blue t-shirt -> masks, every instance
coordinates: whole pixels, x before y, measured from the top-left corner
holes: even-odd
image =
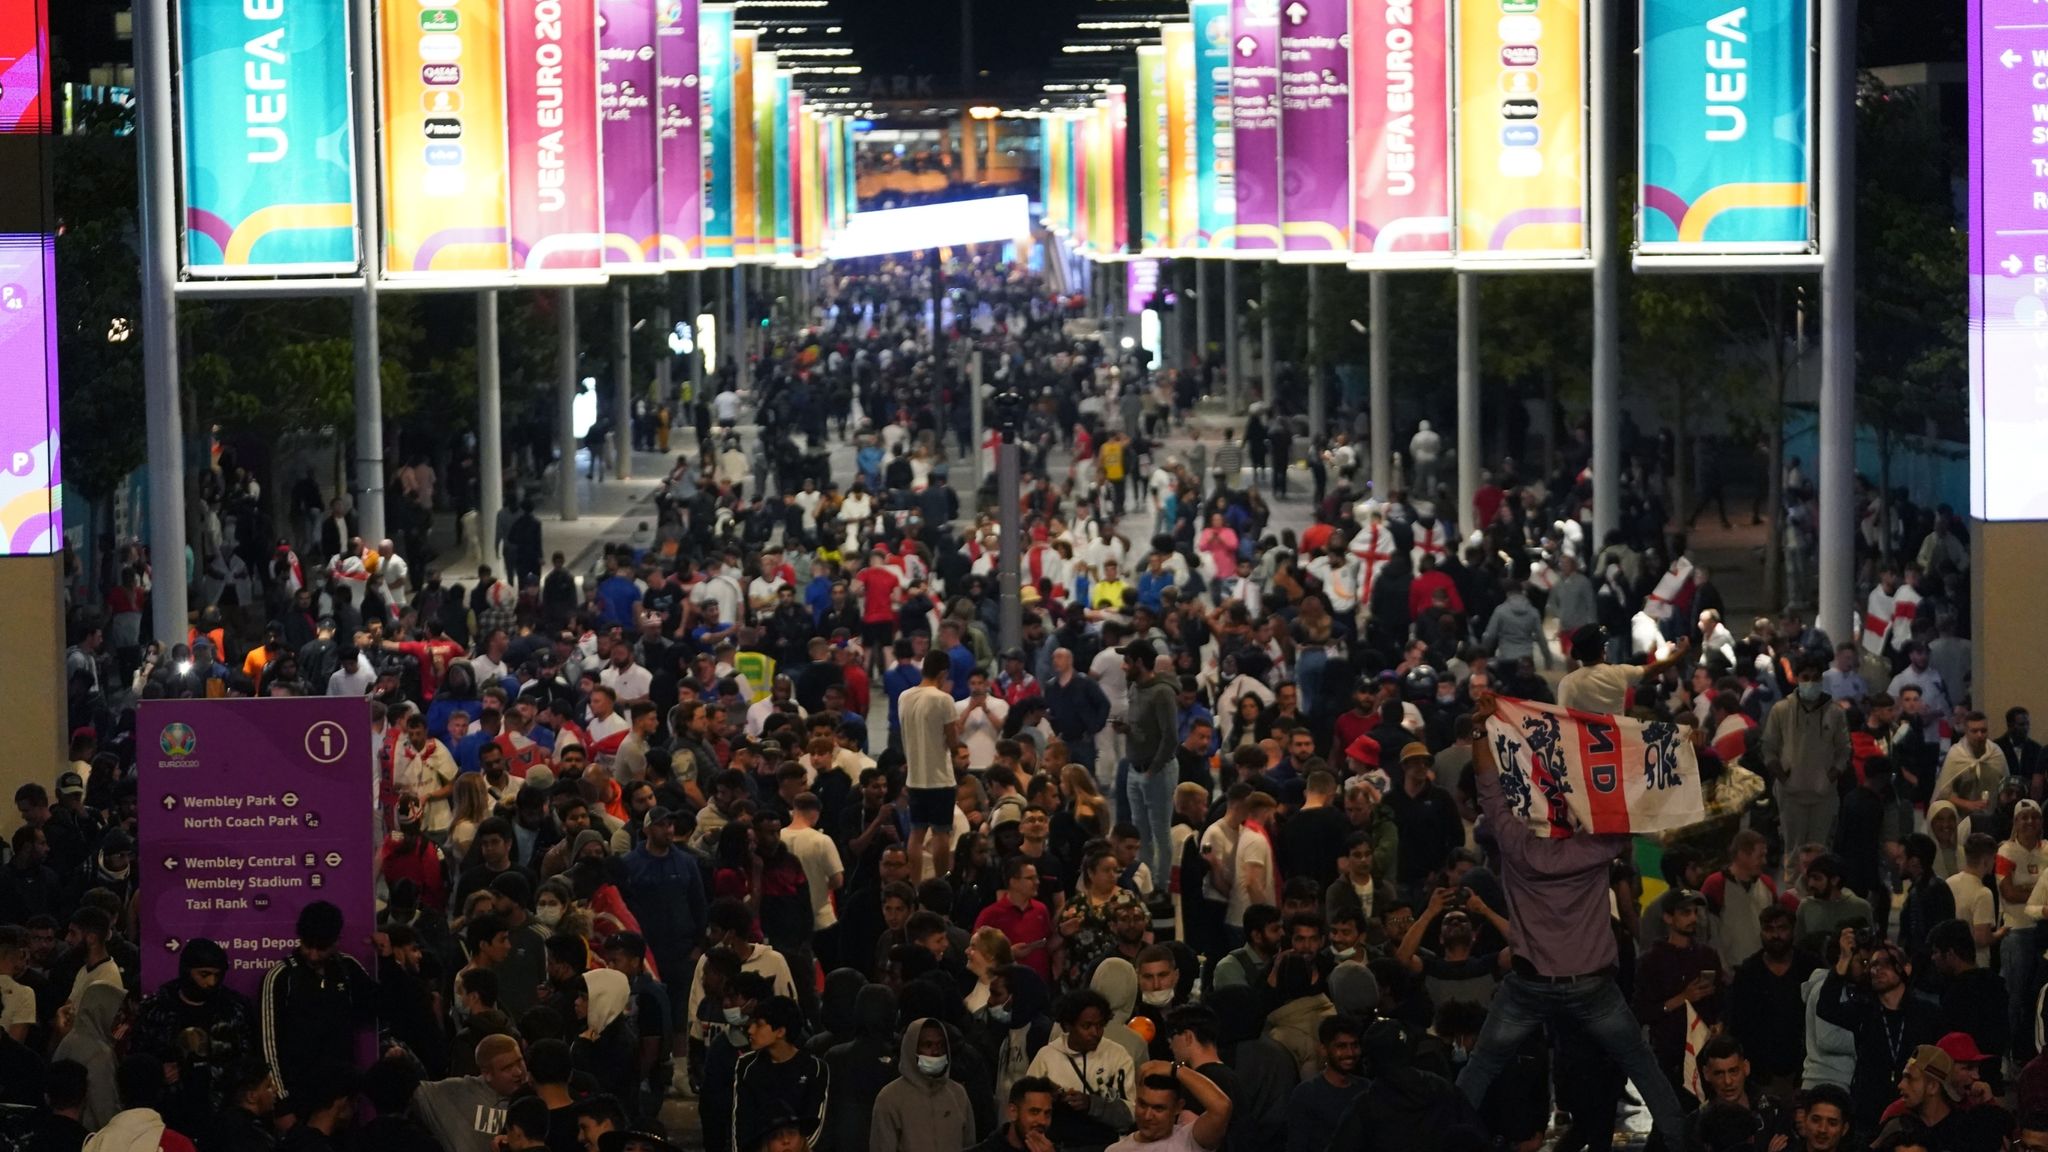
[[[957,644],[946,651],[951,664],[952,693],[956,700],[966,699],[970,694],[969,679],[975,668],[975,662],[971,651],[963,644]]]
[[[641,599],[640,591],[635,581],[620,575],[613,575],[603,580],[598,586],[597,595],[603,606],[606,620],[631,632],[638,627],[636,609]]]

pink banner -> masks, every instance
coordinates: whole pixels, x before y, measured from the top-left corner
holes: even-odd
[[[1352,0],[1353,251],[1356,255],[1409,264],[1432,255],[1451,256],[1450,104],[1447,56],[1448,16],[1446,0]]]
[[[599,175],[599,116],[596,61],[597,31],[594,0],[509,0],[505,20],[506,86],[513,263],[516,270],[597,270],[601,267],[602,227]]]

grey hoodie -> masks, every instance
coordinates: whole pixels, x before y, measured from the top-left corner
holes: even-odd
[[[1551,654],[1543,635],[1541,615],[1520,591],[1510,594],[1494,611],[1485,628],[1482,645],[1492,649],[1496,660],[1510,662],[1526,657],[1539,657],[1542,667],[1549,668],[1552,664]]]
[[[86,1096],[80,1120],[88,1132],[102,1128],[121,1111],[115,1085],[114,1028],[125,998],[125,989],[119,984],[88,984],[81,997],[72,1028],[54,1050],[54,1059],[76,1061],[86,1068],[88,1079]]]
[[[478,1076],[466,1076],[420,1084],[413,1100],[413,1111],[442,1148],[452,1152],[492,1152],[496,1136],[501,1132],[507,1109],[507,1101]]]
[[[875,1102],[869,1137],[870,1152],[961,1152],[975,1143],[973,1112],[966,1090],[943,1073],[929,1076],[919,1069],[918,1040],[925,1025],[936,1026],[944,1037],[944,1023],[928,1016],[911,1020],[901,1039],[897,1078],[883,1088]],[[950,1066],[952,1045],[947,1040],[947,1058]]]
[[[1823,1083],[1834,1085],[1845,1090],[1849,1087],[1856,1064],[1856,1046],[1854,1033],[1819,1018],[1816,1009],[1822,986],[1832,969],[1825,966],[1814,969],[1802,987],[1805,1009],[1805,1058],[1801,1079],[1802,1086],[1809,1087]]]
[[[1105,1043],[1114,1042],[1130,1053],[1134,1067],[1142,1067],[1149,1059],[1149,1045],[1128,1023],[1134,1012],[1138,995],[1138,981],[1135,968],[1121,957],[1111,956],[1099,961],[1090,980],[1090,988],[1104,996],[1111,1008],[1111,1018],[1106,1023],[1103,1039]]]

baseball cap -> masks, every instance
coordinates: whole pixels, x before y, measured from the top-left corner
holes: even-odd
[[[1698,891],[1687,888],[1672,889],[1664,909],[1666,915],[1687,905],[1691,905],[1703,908],[1707,906],[1706,898]]]
[[[2030,798],[2023,798],[2017,802],[2014,808],[2014,814],[2016,815],[2022,812],[2030,811],[2038,815],[2042,814],[2041,804]]]
[[[1574,630],[1571,636],[1570,648],[1573,659],[1582,663],[1598,658],[1603,654],[1607,639],[1606,631],[1599,624],[1585,624]]]
[[[1136,662],[1142,666],[1148,667],[1155,663],[1157,656],[1156,648],[1150,640],[1141,638],[1128,643],[1118,650],[1120,655],[1126,660]]]
[[[667,806],[657,805],[649,809],[645,817],[644,823],[648,825],[670,823],[674,821],[674,814]]]
[[[1935,1046],[1948,1055],[1955,1064],[1975,1064],[1990,1058],[1989,1055],[1979,1050],[1972,1036],[1967,1032],[1955,1031],[1946,1034],[1939,1039]]]
[[[1951,1100],[1960,1100],[1962,1096],[1961,1086],[1956,1080],[1956,1065],[1952,1057],[1937,1045],[1922,1045],[1916,1049],[1907,1066],[1909,1072],[1916,1070],[1936,1083]]]
[[[86,792],[85,784],[79,773],[68,771],[61,774],[57,780],[57,791],[59,795],[82,795]]]

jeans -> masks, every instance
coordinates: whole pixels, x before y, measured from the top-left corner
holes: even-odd
[[[1800,849],[1808,843],[1829,844],[1829,838],[1839,805],[1839,797],[1832,789],[1820,795],[1790,793],[1780,789],[1776,794],[1784,845],[1786,873],[1789,880]]]
[[[2035,994],[2041,948],[2038,942],[2038,927],[2013,927],[1999,944],[1999,958],[2008,995],[2013,1057],[2016,1064],[2024,1064],[2033,1052]]]
[[[1476,1109],[1482,1106],[1491,1084],[1533,1033],[1547,1025],[1580,1029],[1597,1044],[1638,1088],[1667,1149],[1683,1147],[1680,1104],[1644,1038],[1640,1024],[1611,977],[1588,978],[1565,984],[1546,984],[1512,972],[1497,986],[1481,1033],[1468,1062],[1457,1078],[1457,1085]]]
[[[1126,819],[1138,828],[1140,836],[1139,858],[1150,871],[1155,888],[1164,888],[1170,881],[1172,800],[1178,781],[1178,764],[1170,762],[1163,767],[1150,773],[1131,770],[1124,788]]]

